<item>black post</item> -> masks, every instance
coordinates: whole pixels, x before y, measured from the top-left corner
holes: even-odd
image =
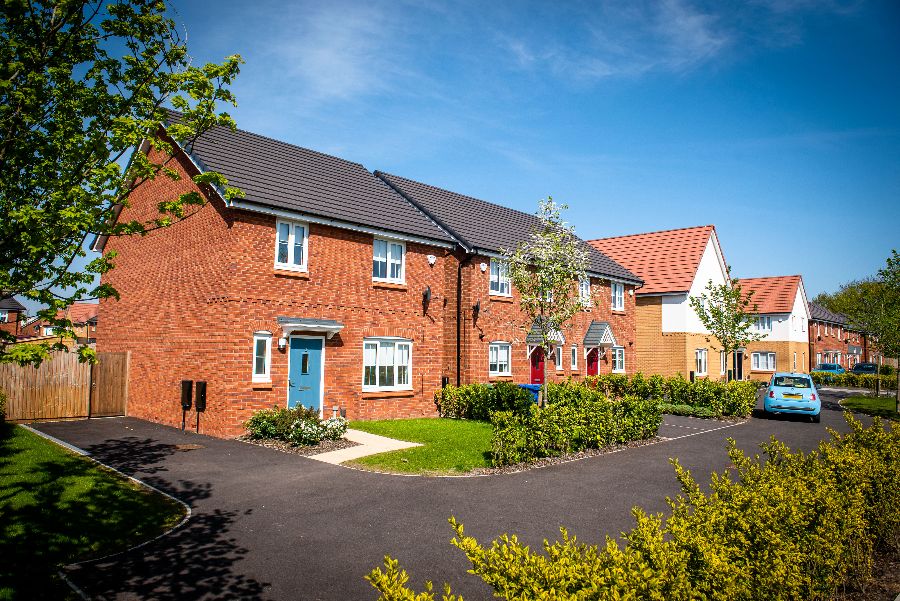
[[[183,412],[182,425],[182,431],[185,431],[186,419],[186,413],[191,409],[193,398],[193,380],[181,380],[181,404]]]

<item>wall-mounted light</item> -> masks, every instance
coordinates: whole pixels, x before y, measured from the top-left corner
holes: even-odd
[[[426,257],[430,266],[434,266],[436,262],[437,257],[434,255],[430,254]]]
[[[486,272],[487,268],[487,264],[483,262],[479,266],[482,273]]]
[[[629,295],[633,297],[634,295],[634,289],[632,288],[633,289],[629,289]]]
[[[279,350],[283,350],[286,348],[287,344],[287,338],[283,336],[278,339],[278,346]]]
[[[423,302],[426,306],[430,303],[432,295],[431,291],[430,286],[426,286],[426,288],[423,292]]]

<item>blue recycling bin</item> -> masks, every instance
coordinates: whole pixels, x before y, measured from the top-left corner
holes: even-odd
[[[542,386],[538,384],[519,384],[518,386],[529,391],[531,393],[534,403],[538,403],[539,397],[539,392]]]

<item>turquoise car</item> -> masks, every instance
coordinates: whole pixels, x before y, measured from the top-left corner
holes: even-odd
[[[839,375],[845,373],[846,370],[840,365],[835,363],[819,363],[812,371],[825,373],[833,375]]]
[[[814,423],[820,422],[821,404],[818,392],[810,376],[802,373],[785,373],[779,372],[774,374],[767,389],[764,401],[764,412],[774,414],[793,414],[808,415]]]

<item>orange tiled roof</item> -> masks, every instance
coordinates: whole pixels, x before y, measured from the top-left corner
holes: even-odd
[[[710,236],[716,230],[713,225],[694,227],[600,239],[590,240],[590,244],[644,280],[645,285],[636,292],[639,294],[657,294],[689,291]]]
[[[738,282],[744,292],[754,291],[751,300],[751,310],[754,303],[757,307],[755,313],[791,313],[801,280],[801,275],[793,275],[789,276],[780,276],[738,279]]]
[[[99,307],[99,303],[75,302],[67,310],[57,312],[57,319],[67,318],[76,324],[85,323],[90,319],[98,315]]]

